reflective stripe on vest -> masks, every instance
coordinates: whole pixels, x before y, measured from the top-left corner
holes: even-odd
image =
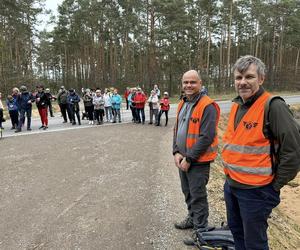
[[[215,107],[217,112],[216,133],[215,137],[212,144],[208,148],[205,153],[201,154],[198,159],[197,161],[200,162],[205,162],[212,161],[216,158],[218,146],[217,127],[220,115],[220,109],[218,105],[211,99],[207,96],[202,96],[196,105],[193,110],[190,118],[189,119],[188,131],[186,139],[186,145],[187,153],[197,141],[199,139],[201,122],[202,116],[205,109],[208,105],[213,104]],[[179,104],[177,111],[177,119],[178,119],[178,115],[182,107],[184,102],[182,100]],[[175,126],[175,137],[177,130],[177,126]],[[178,122],[178,120],[177,121],[176,125]]]
[[[256,167],[254,168],[242,166],[238,166],[233,164],[229,164],[223,161],[223,165],[225,169],[226,168],[233,171],[241,173],[251,174],[256,175],[254,174],[263,175],[271,175],[273,170],[268,167]]]
[[[267,100],[270,95],[269,93],[265,92],[254,102],[235,129],[234,128],[234,121],[238,108],[238,104],[233,104],[228,122],[228,126],[223,138],[224,144],[222,152],[222,160],[225,174],[228,175],[237,182],[250,185],[265,185],[270,183],[274,177],[272,174],[272,164],[270,154],[270,141],[263,135],[264,117],[264,107]]]

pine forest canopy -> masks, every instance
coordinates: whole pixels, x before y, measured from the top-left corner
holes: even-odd
[[[148,90],[156,83],[163,89],[174,95],[179,93],[182,73],[189,69],[200,70],[205,85],[212,91],[216,93],[232,90],[233,82],[231,68],[236,59],[243,55],[251,54],[260,58],[266,63],[267,71],[266,85],[268,89],[279,89],[300,90],[300,70],[299,66],[300,46],[300,0],[226,0],[222,1],[208,0],[64,0],[58,9],[58,16],[54,19],[54,29],[50,31],[38,31],[36,28],[38,24],[37,15],[43,12],[44,0],[0,0],[0,51],[1,55],[0,66],[0,91],[7,93],[14,87],[25,83],[30,87],[34,87],[36,83],[41,82],[55,90],[61,85],[78,89],[82,87],[103,87],[114,86],[121,88],[138,85]]]

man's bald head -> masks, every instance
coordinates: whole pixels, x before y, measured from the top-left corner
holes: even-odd
[[[201,78],[199,73],[195,70],[190,70],[186,72],[183,74],[182,80],[185,76],[191,76],[195,77],[199,80],[201,81]]]
[[[182,87],[185,93],[185,95],[188,99],[192,99],[193,97],[194,96],[200,93],[201,86],[202,82],[200,76],[196,70],[189,70],[183,74],[182,81]]]

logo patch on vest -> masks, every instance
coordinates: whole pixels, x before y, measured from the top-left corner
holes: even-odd
[[[194,123],[200,122],[200,119],[199,118],[195,118],[191,117],[190,120]]]
[[[249,121],[251,122],[243,121],[243,124],[246,129],[249,130],[256,127],[258,124],[257,122],[253,122]]]

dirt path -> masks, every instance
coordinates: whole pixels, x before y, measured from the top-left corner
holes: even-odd
[[[125,124],[118,126],[97,127],[83,130],[75,130],[4,139],[0,144],[1,173],[0,180],[0,249],[144,249],[192,249],[182,245],[182,239],[190,233],[175,230],[172,222],[183,218],[186,213],[183,196],[181,193],[178,172],[173,163],[171,152],[172,130],[173,119],[169,127],[160,127]],[[296,249],[299,245],[299,227],[286,217],[287,209],[283,198],[282,209],[275,211],[270,222],[271,244],[273,249]],[[212,167],[209,186],[210,224],[217,225],[226,218],[222,190],[224,180],[219,158]],[[295,214],[299,214],[295,206]]]

